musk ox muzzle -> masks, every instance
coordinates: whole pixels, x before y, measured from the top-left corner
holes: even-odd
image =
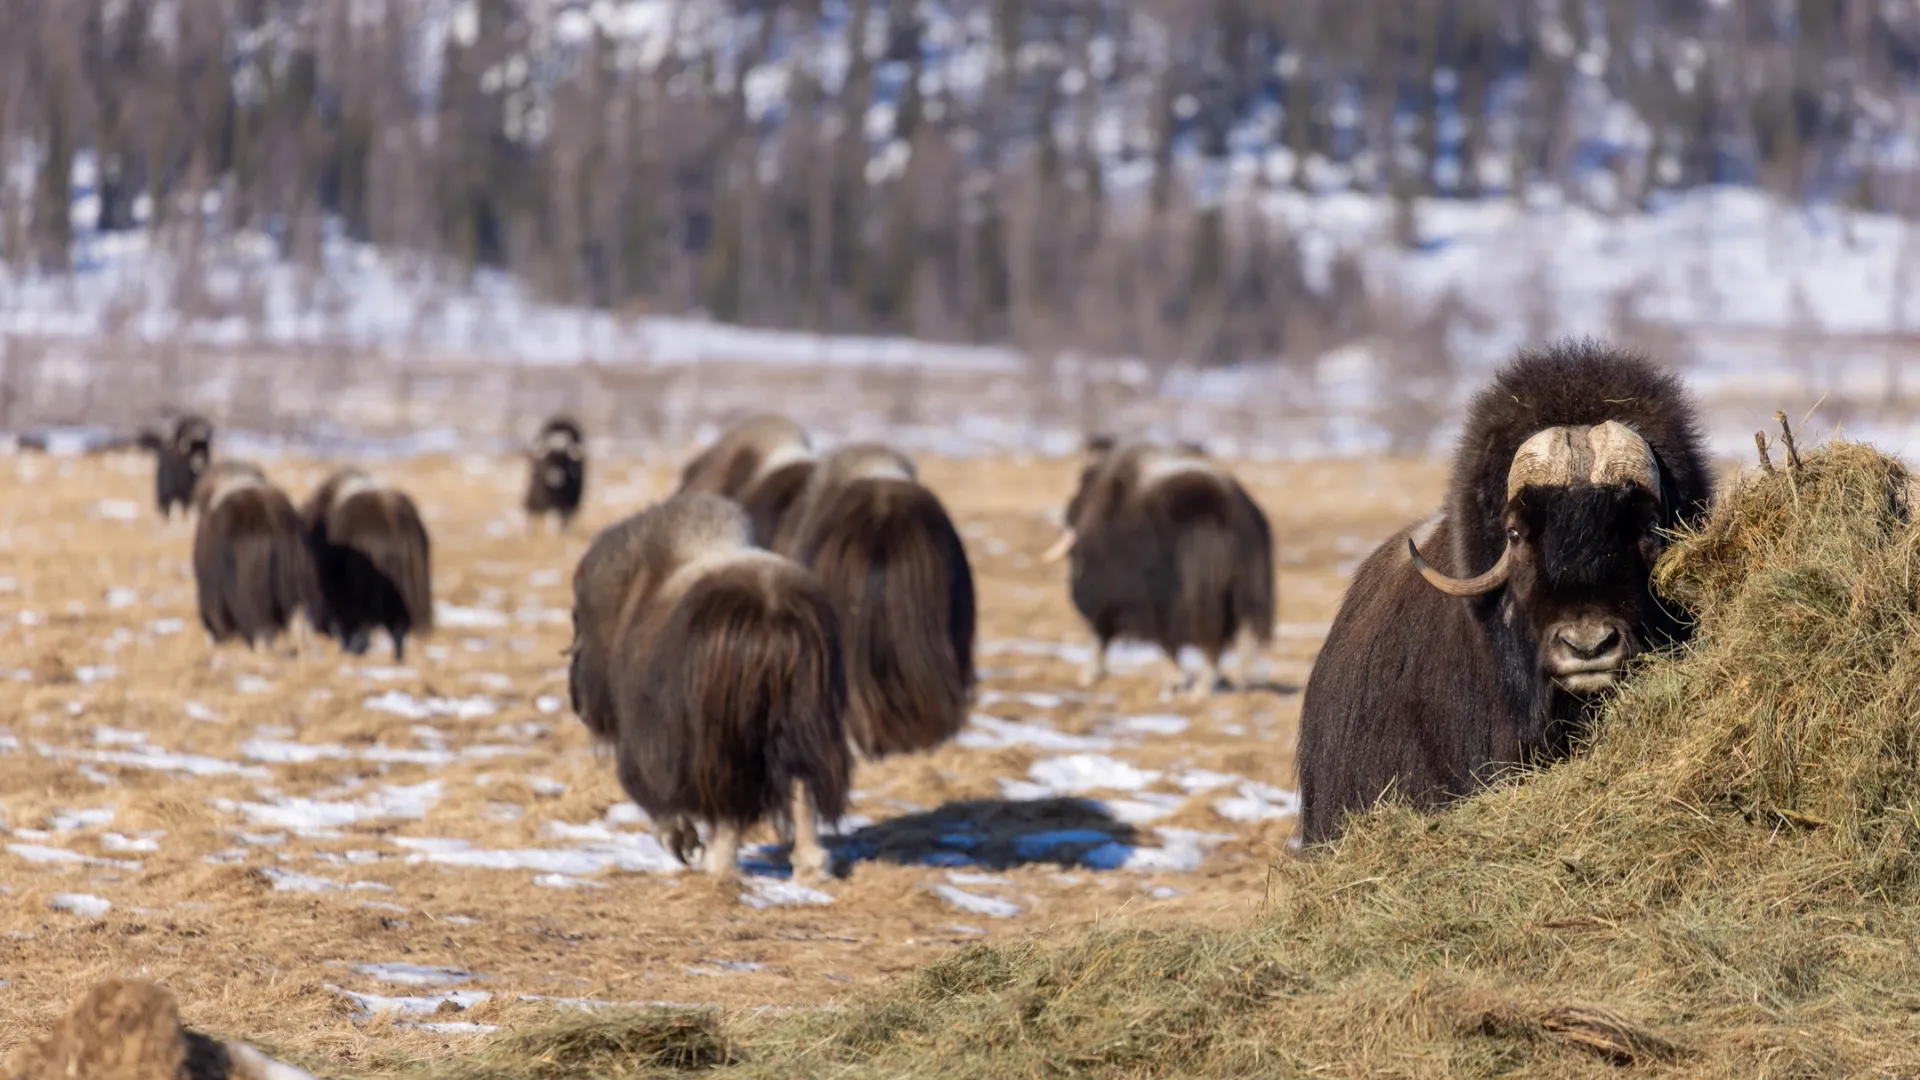
[[[1628,663],[1640,650],[1636,636],[1626,620],[1602,614],[1592,614],[1562,619],[1548,626],[1542,648],[1542,665],[1546,674],[1567,692],[1582,696],[1597,693],[1613,686]]]

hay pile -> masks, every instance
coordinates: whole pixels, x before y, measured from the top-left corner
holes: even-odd
[[[1630,1068],[1651,1076],[1920,1075],[1920,645],[1915,638],[1919,580],[1905,469],[1863,445],[1836,444],[1787,469],[1744,480],[1699,533],[1676,545],[1658,571],[1659,586],[1700,616],[1698,639],[1684,653],[1653,659],[1599,720],[1595,745],[1579,759],[1432,816],[1386,809],[1352,830],[1337,850],[1275,868],[1266,917],[1240,932],[1108,930],[1067,942],[974,948],[930,967],[906,984],[835,1014],[735,1021],[723,1033],[697,1020],[698,1065],[736,1076],[934,1077],[1358,1075],[1381,1076],[1599,1076]],[[643,1054],[572,1075],[659,1075],[673,1066]],[[532,1063],[559,1046],[530,1037],[516,1044]],[[519,1073],[495,1055],[485,1075],[551,1075],[535,1067]]]
[[[316,1080],[305,1071],[268,1058],[246,1043],[225,1043],[183,1027],[176,1001],[166,989],[145,980],[115,978],[94,985],[45,1037],[21,1048],[0,1072],[7,1080]]]

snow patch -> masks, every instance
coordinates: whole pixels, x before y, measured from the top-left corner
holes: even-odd
[[[393,892],[392,886],[370,882],[342,883],[273,866],[260,867],[258,872],[272,884],[275,892],[318,893],[337,891],[370,891]]]
[[[616,833],[601,826],[561,826],[561,832],[592,841],[566,849],[476,849],[444,842],[438,845],[423,845],[420,838],[396,838],[395,843],[413,850],[405,859],[409,864],[428,863],[478,869],[533,871],[543,875],[562,875],[569,878],[587,878],[612,870],[641,873],[672,874],[686,869],[653,835],[642,833]]]
[[[599,882],[558,873],[537,874],[532,881],[536,886],[559,889],[600,889],[606,887]]]
[[[739,895],[740,901],[760,910],[779,906],[824,905],[833,903],[834,899],[830,894],[787,880],[754,877],[745,882],[748,890]]]
[[[112,907],[110,902],[102,898],[88,894],[57,894],[49,899],[49,907],[90,919],[101,919]]]
[[[116,816],[112,808],[95,808],[78,810],[57,810],[48,818],[48,827],[55,832],[77,831],[92,828],[101,828],[111,824]]]
[[[481,696],[460,699],[434,698],[421,699],[403,691],[393,690],[378,696],[365,699],[363,706],[369,710],[397,715],[410,720],[423,720],[438,716],[447,716],[463,720],[478,719],[493,715],[498,711],[491,699]]]
[[[430,1015],[442,1010],[443,1006],[451,1005],[456,1011],[465,1011],[490,999],[491,995],[485,991],[469,990],[451,990],[444,993],[414,996],[389,996],[351,991],[328,984],[325,989],[352,1000],[361,1011],[355,1019],[363,1021],[383,1013],[411,1016]]]
[[[340,802],[303,798],[279,798],[272,802],[236,802],[225,799],[213,800],[216,809],[243,814],[255,825],[296,830],[325,830],[381,819],[420,820],[443,794],[443,781],[433,780],[414,785],[383,788],[355,802]]]
[[[499,629],[509,627],[512,621],[506,614],[490,609],[460,606],[446,603],[437,603],[434,611],[435,621],[440,627],[468,629]]]
[[[1105,750],[1113,747],[1113,740],[1099,736],[1081,736],[1060,732],[1042,723],[1009,721],[977,713],[971,716],[967,726],[953,740],[959,745],[971,749],[991,750],[1017,745],[1030,745],[1052,750]]]
[[[1097,754],[1077,754],[1043,759],[1029,767],[1030,782],[1001,779],[1000,783],[1006,797],[1012,799],[1032,799],[1102,790],[1138,791],[1158,781],[1162,775],[1159,771],[1143,769],[1113,757]]]
[[[1253,781],[1245,781],[1238,785],[1236,795],[1215,801],[1214,810],[1222,817],[1238,822],[1249,823],[1298,816],[1300,809],[1300,799],[1298,793]]]
[[[267,780],[272,776],[267,770],[202,755],[170,752],[162,748],[144,746],[126,750],[76,749],[37,745],[36,749],[45,757],[126,768],[185,774],[201,777],[234,776],[248,779]]]
[[[984,915],[993,918],[1010,918],[1018,915],[1024,910],[1021,906],[999,898],[968,892],[950,885],[938,884],[925,886],[954,909],[971,914]]]
[[[417,987],[438,987],[462,985],[478,977],[473,973],[459,969],[418,965],[402,962],[388,963],[364,963],[353,965],[354,972],[394,985]]]
[[[136,861],[115,860],[95,857],[63,849],[34,844],[8,844],[6,849],[15,856],[30,862],[53,865],[62,864],[97,866],[132,871],[140,871],[142,864]]]

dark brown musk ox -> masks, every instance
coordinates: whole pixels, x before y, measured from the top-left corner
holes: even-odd
[[[269,481],[258,466],[242,462],[221,462],[200,476],[193,499],[198,518],[191,550],[200,620],[215,645],[237,637],[253,648],[266,647],[291,627],[303,654],[320,599],[315,568],[301,520],[288,496]]]
[[[1276,606],[1272,532],[1265,514],[1223,465],[1195,444],[1163,445],[1095,437],[1087,445],[1091,459],[1082,469],[1077,489],[1065,509],[1063,533],[1041,559],[1048,564],[1069,557],[1070,596],[1095,637],[1095,648],[1079,683],[1089,688],[1105,676],[1105,656],[1113,640],[1138,640],[1159,646],[1177,671],[1176,687],[1186,682],[1179,655],[1186,645],[1199,649],[1204,670],[1186,686],[1195,700],[1213,693],[1220,681],[1220,660],[1230,646],[1238,645],[1240,687],[1249,685],[1256,650],[1271,644]]]
[[[318,568],[324,609],[319,625],[351,654],[363,655],[370,647],[373,628],[385,629],[392,641],[395,661],[404,660],[406,637],[431,632],[434,620],[430,536],[411,497],[356,468],[342,468],[327,477],[302,506],[300,511]]]
[[[975,584],[959,532],[937,495],[919,482],[915,463],[903,453],[880,444],[851,444],[823,456],[777,531],[773,548],[811,570],[825,587],[839,617],[848,684],[847,730],[857,752],[870,760],[929,749],[950,740],[966,722],[976,676],[973,661],[976,630]]]
[[[717,494],[732,500],[747,512],[756,546],[771,548],[782,523],[786,521],[813,472],[816,457],[806,430],[791,418],[766,412],[747,417],[726,429],[716,441],[690,460],[683,469],[678,491]]]
[[[153,453],[156,461],[156,507],[165,521],[172,521],[176,507],[184,515],[192,510],[197,481],[210,465],[214,428],[207,419],[194,413],[178,417],[170,431],[146,431],[141,434],[139,444]]]
[[[1336,838],[1349,814],[1365,811],[1387,794],[1430,809],[1472,793],[1504,770],[1561,759],[1569,753],[1597,696],[1619,683],[1635,655],[1686,635],[1685,615],[1652,593],[1649,574],[1671,531],[1696,520],[1708,507],[1712,483],[1690,401],[1681,383],[1644,356],[1591,341],[1565,341],[1517,355],[1470,404],[1442,511],[1391,536],[1357,569],[1305,689],[1298,750],[1304,842]]]
[[[586,467],[584,438],[578,424],[565,416],[555,416],[543,425],[529,450],[529,477],[523,504],[530,527],[551,517],[562,531],[569,529],[583,501]]]
[[[568,686],[572,707],[591,733],[614,747],[619,779],[629,796],[661,825],[662,840],[689,867],[701,847],[708,872],[733,874],[742,833],[765,818],[792,841],[795,875],[827,876],[830,861],[818,838],[820,823],[838,821],[845,808],[851,765],[844,724],[846,686],[836,614],[823,586],[802,566],[751,544],[748,521],[737,505],[715,494],[684,493],[599,531],[576,568]],[[704,845],[696,830],[700,823],[709,829]]]

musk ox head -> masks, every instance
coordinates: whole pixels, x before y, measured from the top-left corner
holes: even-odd
[[[537,460],[557,462],[564,460],[578,462],[584,459],[584,437],[579,427],[567,418],[553,418],[543,426],[529,448],[529,456]]]
[[[1172,473],[1198,468],[1210,468],[1205,448],[1194,441],[1166,444],[1124,443],[1110,435],[1097,435],[1087,438],[1084,449],[1087,459],[1081,470],[1075,491],[1062,511],[1062,535],[1040,556],[1044,564],[1056,563],[1067,556],[1078,542],[1080,531],[1096,503],[1113,498],[1124,498],[1128,491],[1140,489]],[[1118,483],[1102,485],[1108,477]],[[1116,489],[1103,494],[1102,486]]]
[[[1507,544],[1493,567],[1473,578],[1454,578],[1434,569],[1419,553],[1416,536],[1408,540],[1412,564],[1431,586],[1450,596],[1475,598],[1506,590],[1499,617],[1508,624],[1523,623],[1536,643],[1539,669],[1548,679],[1572,694],[1586,696],[1615,686],[1630,660],[1647,647],[1649,632],[1671,620],[1650,591],[1650,571],[1666,544],[1660,528],[1669,519],[1659,461],[1648,442],[1627,425],[1611,420],[1597,424],[1548,427],[1530,436],[1519,447],[1508,470],[1503,520]]]

